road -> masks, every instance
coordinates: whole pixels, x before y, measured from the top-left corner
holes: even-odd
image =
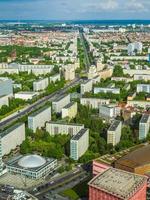
[[[78,168],[78,170],[72,171],[63,176],[51,181],[45,184],[40,186],[36,189],[39,191],[34,193],[29,191],[31,193],[38,198],[42,197],[48,192],[56,190],[59,188],[61,188],[63,190],[64,187],[65,189],[66,184],[72,183],[77,180],[79,181],[82,180],[88,176],[87,172],[82,169],[83,168]]]
[[[22,117],[32,112],[37,109],[43,105],[48,101],[51,101],[66,93],[68,89],[80,83],[81,79],[80,78],[76,78],[75,80],[71,82],[63,88],[47,96],[46,96],[32,104],[26,108],[22,111],[19,111],[21,112],[15,114],[15,115],[2,121],[1,123],[0,121],[0,127],[1,131],[3,129],[15,121],[16,121]]]
[[[85,60],[86,70],[88,73],[88,69],[90,66],[91,65],[90,62],[88,55],[87,49],[85,45],[85,41],[83,40],[85,40],[82,32],[80,32],[80,39],[82,43],[82,45],[84,49],[84,56]]]

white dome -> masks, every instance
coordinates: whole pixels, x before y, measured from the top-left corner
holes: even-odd
[[[34,168],[39,167],[45,164],[46,162],[46,160],[42,157],[38,155],[30,155],[22,157],[18,162],[18,165],[24,168]]]

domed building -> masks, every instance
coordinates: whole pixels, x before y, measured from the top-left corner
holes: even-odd
[[[57,165],[57,160],[52,158],[45,158],[41,156],[37,155],[29,155],[23,156],[21,155],[14,158],[7,163],[7,168],[8,172],[15,174],[18,174],[23,175],[29,178],[36,179],[38,179],[46,176],[51,173],[56,169]]]

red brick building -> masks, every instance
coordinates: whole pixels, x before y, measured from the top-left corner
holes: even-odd
[[[109,168],[92,179],[89,183],[89,200],[146,200],[146,195],[147,179],[145,176],[137,175],[132,173],[117,169],[111,168]]]

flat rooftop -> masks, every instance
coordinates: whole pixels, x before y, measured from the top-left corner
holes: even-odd
[[[115,120],[111,125],[108,130],[109,131],[115,131],[119,125],[121,121],[117,120]]]
[[[49,122],[47,123],[49,124],[53,124],[54,125],[55,124],[62,125],[65,126],[63,125],[74,126],[84,126],[84,124],[68,123],[67,123],[63,121],[51,121]]]
[[[102,191],[103,191],[119,198],[119,199],[126,200],[130,199],[133,194],[137,192],[137,191],[141,186],[147,182],[147,178],[144,176],[138,175],[121,170],[120,170],[113,168],[109,168],[109,169],[100,174],[91,180],[89,183],[90,186]]]
[[[150,145],[145,145],[147,146],[144,146],[133,151],[122,157],[118,160],[117,159],[116,164],[119,163],[121,165],[126,166],[132,168],[134,168],[145,165],[150,164]]]
[[[73,136],[71,140],[78,140],[85,134],[88,129],[84,129],[86,128],[82,129],[77,133],[77,134]]]
[[[147,123],[149,121],[150,115],[148,114],[143,114],[142,119],[141,117],[140,123]]]
[[[69,108],[75,104],[75,102],[71,102],[65,106],[64,109],[68,109]]]
[[[30,115],[28,116],[30,117],[34,117],[44,111],[49,108],[51,108],[51,106],[47,105],[43,107],[36,111]]]
[[[67,95],[63,95],[59,97],[55,100],[52,102],[58,102],[64,98],[71,95],[68,94]]]

